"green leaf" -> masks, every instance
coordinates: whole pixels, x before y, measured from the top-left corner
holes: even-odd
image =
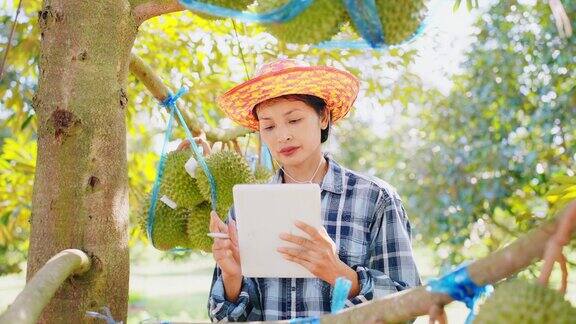
[[[35,115],[36,114],[30,114],[25,120],[22,124],[20,128],[20,130],[24,130],[29,124],[32,120]]]

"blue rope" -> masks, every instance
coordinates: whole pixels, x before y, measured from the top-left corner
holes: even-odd
[[[216,183],[214,177],[212,175],[200,149],[196,143],[193,136],[190,131],[186,123],[186,122],[178,108],[176,108],[176,112],[179,120],[185,130],[186,136],[190,143],[197,161],[199,163],[208,179],[210,186],[211,198],[211,202],[212,210],[216,211],[217,202]]]
[[[157,166],[156,178],[153,186],[150,207],[148,211],[147,224],[147,235],[153,247],[154,246],[153,235],[153,231],[155,219],[155,211],[159,194],[159,190],[165,167],[166,151],[171,135],[174,122],[174,115],[176,114],[186,133],[187,139],[190,141],[192,149],[196,159],[202,168],[208,179],[210,184],[212,210],[216,210],[217,201],[216,184],[200,149],[196,143],[180,111],[176,105],[178,99],[188,91],[183,87],[175,94],[169,92],[167,96],[160,104],[170,110],[170,115],[164,135],[164,139],[162,147],[160,159]],[[170,251],[186,251],[189,249],[176,248]]]
[[[428,6],[431,8],[426,16],[417,29],[409,38],[398,44],[392,45],[385,44],[384,36],[382,34],[382,43],[378,42],[380,36],[374,29],[377,21],[368,24],[367,20],[369,16],[362,16],[365,12],[358,12],[354,9],[356,4],[363,1],[343,0],[347,6],[349,14],[363,39],[359,40],[338,40],[322,42],[311,47],[322,49],[345,49],[374,50],[384,51],[412,43],[416,39],[421,36],[438,10],[444,0],[435,0]],[[374,2],[374,0],[364,0],[364,10],[372,8],[375,10],[377,9],[370,4],[366,4],[366,2]],[[369,13],[370,19],[377,19],[380,25],[379,18],[375,15]],[[354,16],[358,16],[359,21],[354,20]],[[369,36],[373,34],[375,36]]]
[[[318,44],[312,47],[323,49],[368,49],[385,50],[410,43],[419,36],[421,35],[427,24],[431,15],[429,13],[415,33],[402,43],[391,46],[386,45],[385,39],[381,22],[379,18],[375,0],[342,0],[352,21],[359,32],[363,40],[348,40],[328,41]],[[295,18],[310,6],[314,0],[291,0],[286,4],[280,7],[264,13],[258,14],[240,11],[215,5],[210,4],[195,0],[179,0],[180,4],[192,11],[199,12],[209,15],[226,18],[233,18],[239,21],[246,22],[252,22],[265,24],[278,23],[285,23]],[[443,0],[436,0],[438,5]]]
[[[177,98],[169,92],[167,98],[160,103],[170,111],[170,115],[164,135],[164,139],[161,151],[160,159],[157,166],[155,183],[154,181],[152,192],[151,203],[148,211],[147,224],[147,236],[153,246],[155,247],[152,232],[154,227],[155,215],[155,211],[157,203],[159,191],[160,183],[163,175],[166,157],[166,149],[171,135],[172,127],[173,129],[174,114],[176,107],[175,103]],[[178,94],[182,95],[179,90]]]
[[[475,306],[478,300],[488,295],[493,291],[493,287],[490,285],[479,286],[474,283],[469,274],[467,265],[462,265],[449,273],[443,276],[439,279],[431,279],[426,288],[426,289],[431,292],[447,294],[455,300],[463,302],[470,310],[470,312],[465,323],[469,324],[473,322],[474,316]]]
[[[347,299],[352,285],[351,281],[343,277],[338,277],[335,283],[332,294],[331,303],[331,313],[335,314],[344,308]]]
[[[355,0],[343,0],[344,4],[346,7],[352,22],[357,28],[360,34],[368,43],[373,48],[381,48],[385,43],[384,35],[381,22],[378,15],[378,11],[374,0],[365,0],[361,1]]]
[[[268,24],[273,23],[284,23],[291,20],[297,16],[312,4],[314,0],[292,0],[286,4],[280,7],[264,13],[258,14],[240,11],[194,0],[179,0],[180,4],[190,10],[203,13],[208,15],[226,18],[233,18],[243,22],[252,22]]]
[[[331,304],[331,313],[333,314],[337,313],[343,309],[351,288],[351,281],[343,277],[337,277],[336,281],[332,291]],[[290,324],[320,324],[320,317],[304,317],[302,318],[295,318],[290,320]]]
[[[261,152],[260,152],[262,159],[262,163],[267,170],[272,171],[273,169],[272,159],[271,154],[268,147],[267,148],[266,144],[262,143],[261,148]]]

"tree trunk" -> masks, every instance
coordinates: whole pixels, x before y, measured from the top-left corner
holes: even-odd
[[[87,274],[71,278],[64,283],[40,317],[40,323],[73,323],[92,322],[84,315],[87,310],[97,310],[108,305],[115,320],[126,321],[129,277],[128,232],[128,196],[125,109],[127,104],[126,87],[130,53],[138,29],[128,0],[104,0],[98,1],[76,0],[45,0],[39,15],[39,22],[42,33],[38,90],[33,103],[38,119],[38,155],[33,198],[27,280],[49,259],[62,250],[72,248],[83,250],[91,257],[93,266]]]

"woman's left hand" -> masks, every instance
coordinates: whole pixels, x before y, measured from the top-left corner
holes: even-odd
[[[281,247],[276,250],[282,254],[285,259],[302,265],[317,277],[333,285],[338,277],[343,276],[348,277],[350,270],[354,271],[339,259],[334,241],[329,236],[324,227],[318,229],[302,222],[297,221],[295,225],[309,236],[309,238],[301,236],[284,233],[280,234],[281,239],[298,245],[298,247]]]

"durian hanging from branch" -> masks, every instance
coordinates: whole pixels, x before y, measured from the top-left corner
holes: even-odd
[[[340,32],[342,26],[345,22],[347,16],[345,7],[341,1],[327,0],[315,0],[312,4],[296,17],[289,21],[281,23],[272,23],[263,25],[267,31],[276,38],[281,41],[289,43],[308,44],[313,44],[329,40]],[[269,11],[287,4],[291,0],[271,0],[267,1],[260,1],[255,7],[255,11],[261,13]]]
[[[148,210],[151,204],[151,196],[146,196],[146,201],[141,205],[145,207],[138,215],[139,222],[143,230],[151,229],[152,240],[155,247],[161,250],[170,250],[176,248],[184,248],[196,251],[211,251],[212,240],[208,237],[211,205],[211,197],[209,180],[194,158],[191,150],[185,146],[180,146],[178,150],[168,153],[166,157],[165,169],[161,176],[160,189],[154,212],[153,223],[149,224]],[[203,151],[207,153],[205,161],[215,181],[217,190],[217,212],[221,219],[226,220],[228,211],[233,205],[232,189],[235,184],[259,183],[266,182],[271,176],[270,172],[257,169],[253,173],[244,157],[236,152],[233,146],[226,150],[216,150],[212,152],[210,147],[206,148],[206,143]]]
[[[303,44],[317,44],[325,48],[347,46],[358,46],[358,42],[329,41],[342,30],[343,26],[350,24],[357,33],[364,39],[363,43],[370,48],[384,48],[390,45],[397,45],[410,40],[421,32],[427,12],[429,0],[367,0],[363,1],[351,0],[269,0],[255,1],[245,12],[238,8],[245,6],[248,1],[235,2],[222,0],[216,1],[179,0],[182,6],[202,16],[230,18],[245,22],[260,23],[271,34],[283,42]]]

